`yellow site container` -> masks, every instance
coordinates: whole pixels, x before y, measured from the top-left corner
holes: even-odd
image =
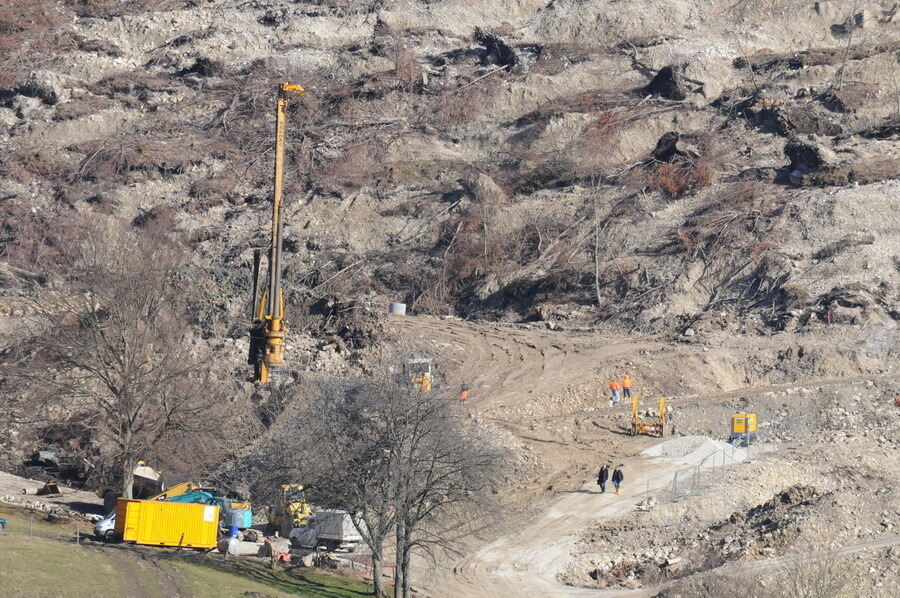
[[[203,549],[213,548],[216,544],[219,525],[219,507],[215,505],[127,499],[119,498],[117,502],[116,515],[116,534],[123,540],[145,545],[176,546]]]
[[[749,413],[737,413],[731,416],[732,427],[731,431],[732,435],[742,435],[757,432],[757,415]]]
[[[747,445],[756,441],[757,425],[757,415],[754,413],[736,413],[731,416],[731,435],[730,439],[732,442],[739,441],[740,444]]]

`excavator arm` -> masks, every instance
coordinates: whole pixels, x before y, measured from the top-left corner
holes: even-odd
[[[284,363],[284,342],[286,330],[284,322],[284,299],[282,285],[283,212],[282,207],[286,109],[289,93],[304,94],[305,90],[301,86],[283,83],[279,87],[276,110],[276,133],[271,244],[269,248],[267,287],[259,297],[261,256],[263,251],[258,250],[254,252],[253,293],[251,301],[253,323],[250,329],[250,346],[248,361],[254,368],[254,373],[250,380],[257,382],[269,382],[271,378],[278,378]]]

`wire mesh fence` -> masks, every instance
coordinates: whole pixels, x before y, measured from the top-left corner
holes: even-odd
[[[754,438],[738,437],[721,450],[711,453],[698,462],[678,469],[670,477],[662,480],[648,481],[644,496],[646,505],[650,505],[651,495],[657,503],[676,502],[692,496],[697,496],[705,493],[718,484],[739,465],[764,458],[777,450],[778,444],[790,445],[803,442],[812,438],[816,432],[817,422],[816,413],[808,413],[792,418],[779,421],[758,429]]]

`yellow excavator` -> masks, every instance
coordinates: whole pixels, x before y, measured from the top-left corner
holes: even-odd
[[[253,280],[253,294],[251,299],[252,323],[250,330],[250,345],[248,363],[254,366],[254,373],[248,380],[265,383],[271,380],[287,378],[284,369],[284,342],[286,330],[284,322],[284,297],[282,287],[282,241],[283,225],[282,198],[286,111],[289,93],[301,95],[306,91],[300,86],[284,82],[279,86],[277,99],[273,210],[272,215],[272,232],[268,258],[268,285],[260,297],[260,266],[262,250],[257,249],[254,253]]]
[[[308,519],[313,513],[311,506],[306,502],[304,488],[301,484],[294,483],[281,485],[282,496],[280,505],[268,506],[264,509],[270,526],[281,533],[283,537],[288,537],[291,529],[305,525]]]

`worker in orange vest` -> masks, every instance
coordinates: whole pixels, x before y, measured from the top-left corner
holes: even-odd
[[[463,384],[460,391],[459,398],[459,404],[465,404],[468,398],[469,394],[469,385]]]
[[[612,404],[617,405],[620,401],[620,396],[621,386],[618,380],[613,379],[610,384],[609,388],[611,392],[611,398]]]
[[[622,380],[623,395],[626,399],[631,397],[631,387],[632,385],[630,377],[627,373]]]

